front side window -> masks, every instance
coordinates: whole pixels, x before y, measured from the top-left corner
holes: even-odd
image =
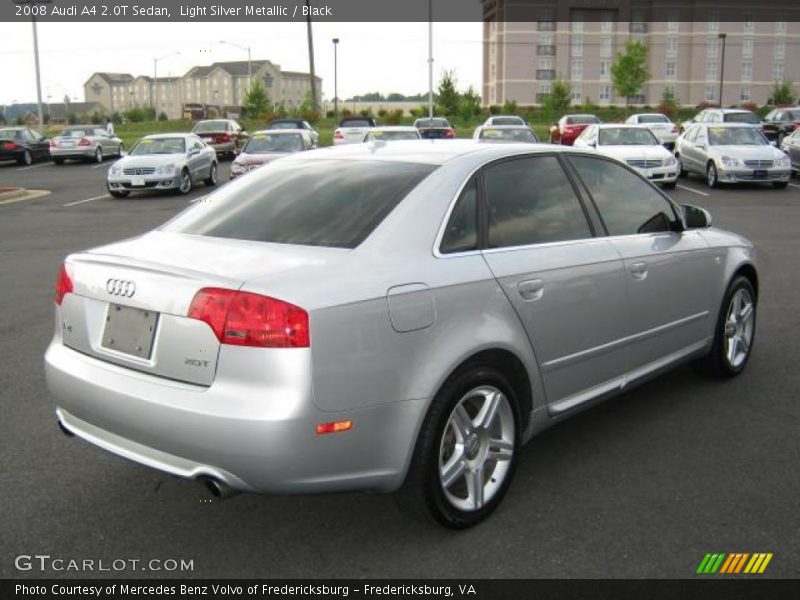
[[[645,128],[634,128],[630,127],[626,128],[620,127],[616,128],[612,127],[601,129],[599,135],[599,145],[604,146],[613,146],[622,145],[626,146],[637,145],[659,145],[658,141],[650,130]]]
[[[474,250],[478,248],[477,219],[477,202],[478,194],[477,179],[473,177],[464,189],[456,204],[445,229],[439,251],[444,254]]]
[[[757,129],[749,127],[709,127],[708,132],[709,144],[713,146],[748,145],[765,145],[768,143],[764,137]]]
[[[491,165],[484,170],[484,184],[488,221],[488,248],[511,247],[589,238],[592,234],[578,198],[557,158],[550,156],[538,156],[512,159]]]
[[[570,156],[569,160],[574,166],[592,196],[609,233],[613,236],[673,231],[679,222],[671,205],[648,183],[640,176],[620,165],[605,159],[583,156]]]

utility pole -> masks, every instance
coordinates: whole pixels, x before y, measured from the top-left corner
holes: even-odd
[[[334,50],[334,117],[338,119],[338,56],[337,51],[339,40],[339,38],[333,38]]]
[[[429,118],[433,119],[433,61],[434,63],[433,54],[433,23],[432,0],[429,0],[429,56],[428,60],[429,66],[429,91],[428,108]]]
[[[306,0],[305,3],[307,10],[307,31],[309,55],[310,71],[310,87],[312,99],[312,110],[316,110],[318,105],[317,100],[315,74],[314,56],[313,49],[313,37],[311,21],[310,0]]]
[[[723,105],[723,96],[724,74],[725,59],[726,33],[718,33],[718,38],[722,40],[722,47],[721,66],[720,75],[719,98],[719,105],[721,109]]]
[[[42,100],[41,83],[38,45],[38,37],[37,32],[36,19],[32,17],[33,36],[35,63],[36,80],[37,90],[38,112],[39,128],[43,131],[44,123]]]

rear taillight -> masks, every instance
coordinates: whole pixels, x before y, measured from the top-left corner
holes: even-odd
[[[210,326],[221,343],[233,345],[278,348],[306,348],[310,346],[310,337],[308,313],[304,309],[283,301],[254,293],[217,288],[204,288],[197,292],[193,299],[188,313],[188,317],[206,322]]]
[[[60,306],[65,295],[73,292],[73,283],[65,264],[62,264],[56,280],[55,293],[55,303]]]
[[[673,125],[671,129],[671,133],[678,133],[678,127],[675,125]]]
[[[223,142],[225,143],[230,141],[231,139],[230,135],[226,133],[222,133],[224,134],[218,134],[217,137],[218,142]]]
[[[339,129],[335,130],[333,137],[335,139],[344,139],[344,135],[343,134]]]
[[[455,137],[455,133],[453,129],[447,129],[446,131],[445,129],[444,136],[446,138],[453,138]]]
[[[80,146],[87,146],[91,145],[91,143],[88,139],[84,138],[81,138],[77,145]]]
[[[2,145],[4,150],[10,150],[8,151],[14,150],[18,147],[17,146],[14,142],[6,142]]]
[[[53,148],[57,146],[55,139],[51,139],[49,144],[51,148]]]

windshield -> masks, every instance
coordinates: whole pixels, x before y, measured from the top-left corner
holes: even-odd
[[[769,143],[760,132],[754,128],[746,127],[708,127],[709,144],[718,146],[739,145],[765,145]]]
[[[420,139],[419,133],[416,131],[375,130],[369,133],[369,139],[374,140],[390,141],[405,140],[416,140]]]
[[[723,118],[724,122],[745,123],[759,125],[760,121],[758,117],[753,113],[747,112],[740,113],[726,113]]]
[[[639,123],[669,123],[669,119],[663,115],[659,115],[654,114],[650,115],[639,115]]]
[[[435,118],[431,119],[422,119],[418,120],[416,126],[423,128],[449,128],[450,126],[449,122],[445,119],[441,118]]]
[[[355,119],[357,120],[353,120],[343,121],[340,125],[341,128],[364,128],[372,126],[370,121],[365,119],[361,120]]]
[[[484,141],[503,141],[529,143],[535,143],[538,141],[532,131],[526,128],[512,129],[501,129],[483,128],[480,134],[480,139]]]
[[[249,154],[257,154],[273,152],[295,152],[303,150],[302,138],[300,134],[254,134],[244,147],[243,152]]]
[[[492,125],[522,125],[523,121],[520,117],[493,117],[491,121]]]
[[[630,128],[604,128],[599,130],[599,145],[658,145],[659,143],[653,134],[648,129]]]
[[[185,142],[183,138],[174,137],[176,138],[167,138],[145,139],[140,140],[131,150],[129,154],[134,156],[141,155],[164,154],[181,154],[185,152]]]
[[[218,120],[220,121],[202,121],[198,123],[195,127],[193,131],[197,133],[228,131],[228,125],[227,121]]]
[[[573,116],[567,117],[565,123],[568,124],[595,124],[600,122],[598,118],[592,115],[577,115]]]
[[[84,128],[78,129],[70,128],[62,131],[59,135],[59,137],[78,138],[94,135],[91,130]]]
[[[269,124],[268,129],[298,129],[302,128],[301,123],[294,121],[277,121]]]
[[[431,165],[398,162],[368,161],[318,160],[314,161],[278,161],[259,169],[258,175],[240,179],[211,194],[164,226],[165,230],[205,236],[276,243],[349,248],[357,247],[415,186],[438,167]]]

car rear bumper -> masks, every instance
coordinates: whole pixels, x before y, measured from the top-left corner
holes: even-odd
[[[208,142],[206,143],[218,153],[216,154],[225,154],[232,153],[236,150],[236,145],[234,141],[219,143],[212,143]]]
[[[87,146],[83,147],[65,148],[50,147],[50,154],[51,158],[62,158],[66,159],[71,158],[93,158],[95,154],[96,148],[93,146]]]
[[[24,149],[20,148],[19,150],[9,151],[0,151],[0,160],[18,160],[23,156]]]
[[[65,429],[104,449],[134,461],[182,478],[212,477],[237,490],[273,493],[307,493],[357,490],[392,491],[401,485],[422,414],[428,403],[424,400],[392,402],[354,411],[327,413],[316,408],[311,397],[309,352],[298,351],[296,365],[272,376],[280,385],[254,385],[261,374],[245,374],[233,381],[218,377],[209,388],[159,378],[100,361],[64,346],[57,335],[44,356],[47,385],[56,399],[58,419]],[[350,419],[353,428],[345,432],[316,435],[316,424]]]

